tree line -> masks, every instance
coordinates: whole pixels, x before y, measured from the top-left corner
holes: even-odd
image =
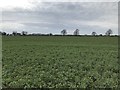
[[[109,35],[113,34],[113,31],[110,29],[106,31],[105,35],[111,36]],[[62,35],[67,35],[67,30],[65,29],[64,28],[61,32]],[[73,33],[73,35],[79,35],[79,29],[76,29]],[[92,32],[92,33],[90,34],[94,36],[98,34],[96,32]],[[102,35],[101,33],[100,35]]]
[[[16,32],[18,31],[13,31],[12,34],[9,34],[5,32],[0,32],[0,35],[11,36],[52,36],[53,34],[52,33],[46,34],[36,33],[28,34],[28,32],[27,31],[23,31],[20,33]],[[64,28],[61,32],[61,34],[58,34],[64,36],[68,35],[67,32],[66,28],[65,30]],[[106,31],[105,34],[107,36],[111,36],[109,35],[113,34],[113,31],[110,29]],[[74,37],[75,36],[81,35],[79,33],[79,31],[81,30],[77,29],[73,32]],[[91,35],[93,36],[97,36],[97,33],[96,32],[92,32]],[[99,36],[104,36],[101,34],[99,34]]]

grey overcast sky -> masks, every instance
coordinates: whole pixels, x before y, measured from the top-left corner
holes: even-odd
[[[79,29],[80,30],[80,34],[90,34],[94,31],[98,33],[96,34],[104,34],[108,29],[112,29],[114,34],[118,34],[118,3],[116,2],[39,2],[39,0],[34,2],[28,2],[28,0],[18,0],[22,2],[20,2],[15,4],[15,2],[13,5],[5,6],[0,7],[1,9],[2,7],[2,23],[0,23],[0,26],[2,30],[8,32],[8,33],[12,33],[12,31],[15,31],[20,32],[24,30],[24,31],[28,31],[28,33],[47,33],[60,34],[60,33],[62,29],[66,29],[68,33],[69,34],[73,34],[73,32],[75,29]]]

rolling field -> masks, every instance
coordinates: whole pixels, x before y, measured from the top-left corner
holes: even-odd
[[[116,37],[79,37],[71,36],[73,37],[67,36],[18,36],[14,37],[10,36],[5,36],[1,39],[3,40],[2,46],[3,44],[2,51],[3,55],[2,60],[2,83],[3,87],[12,88],[66,88],[117,88],[118,86],[118,70],[119,72],[118,65],[118,38]]]

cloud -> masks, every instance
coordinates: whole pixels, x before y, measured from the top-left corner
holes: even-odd
[[[2,8],[4,10],[11,10],[17,8],[30,9],[34,7],[34,5],[32,3],[35,1],[33,0],[21,0],[23,1],[19,0],[0,0],[1,4],[0,2],[0,8]]]
[[[93,21],[91,22],[90,20],[89,22],[85,22],[86,25],[92,26],[96,26],[106,28],[116,28],[117,26],[117,24],[106,22],[101,22]]]
[[[25,27],[23,24],[17,23],[0,23],[0,29],[4,31],[10,32],[11,31],[19,31],[17,32],[24,30],[24,26]]]
[[[70,32],[72,35],[73,31],[77,28],[80,29],[81,33],[84,34],[90,33],[93,31],[95,31],[99,33],[103,33],[110,28],[117,34],[117,30],[118,14],[118,4],[114,2],[100,2],[102,3],[94,2],[95,3],[91,2],[39,2],[35,1],[31,3],[32,7],[28,5],[29,8],[20,8],[23,6],[17,7],[15,6],[13,9],[9,10],[3,10],[2,16],[3,21],[5,30],[9,31],[10,33],[12,30],[12,28],[17,29],[19,29],[13,26],[18,26],[21,30],[23,29],[27,31],[33,33],[31,32],[49,33],[49,32],[54,33],[61,33],[59,32],[63,29],[67,29],[69,34]],[[7,26],[5,26],[6,23]],[[16,23],[17,25],[14,24]],[[10,27],[11,29],[9,29]]]

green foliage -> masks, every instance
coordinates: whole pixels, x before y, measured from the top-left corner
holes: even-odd
[[[119,71],[118,66],[118,62],[117,37],[74,37],[50,36],[52,37],[46,36],[26,36],[28,37],[22,36],[14,37],[3,37],[3,59],[2,65],[3,70],[2,75],[3,83],[3,87],[12,87],[33,88],[31,87],[38,88],[90,88],[117,88],[118,86],[118,73]]]

